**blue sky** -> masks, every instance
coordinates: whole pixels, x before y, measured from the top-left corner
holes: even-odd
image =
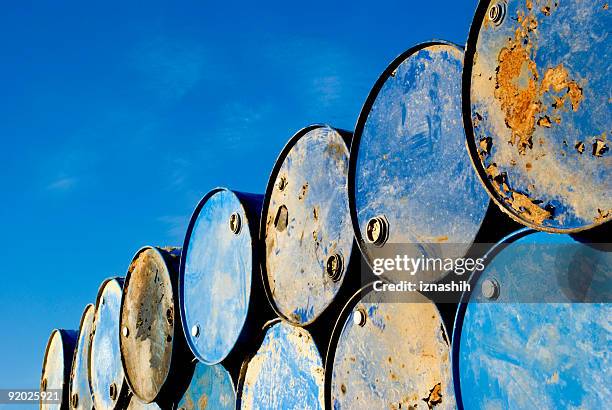
[[[282,2],[217,3],[203,2],[132,3],[48,2],[3,2],[0,17],[0,174],[3,184],[0,193],[2,284],[0,291],[0,388],[37,388],[45,343],[53,327],[77,328],[85,303],[94,302],[99,283],[108,276],[124,274],[134,252],[143,245],[180,245],[191,212],[200,197],[211,188],[222,185],[245,191],[262,193],[276,157],[292,133],[311,123],[324,123],[352,130],[364,99],[380,73],[395,56],[418,42],[437,38],[464,44],[477,1],[410,2],[310,1],[306,3]]]

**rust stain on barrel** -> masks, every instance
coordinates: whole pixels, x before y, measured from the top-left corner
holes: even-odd
[[[154,248],[148,248],[141,251],[130,264],[128,280],[124,289],[125,297],[121,315],[121,328],[127,328],[127,334],[122,332],[121,338],[122,342],[121,347],[127,378],[135,394],[143,401],[150,402],[156,398],[168,375],[172,353],[172,342],[174,331],[174,318],[173,295],[168,269],[162,256]]]
[[[582,89],[576,81],[572,80],[566,68],[561,64],[546,70],[541,81],[537,66],[532,57],[536,51],[536,47],[529,36],[537,30],[538,24],[536,16],[531,10],[527,15],[521,12],[517,19],[519,25],[516,30],[514,39],[508,39],[509,45],[500,51],[496,78],[497,84],[495,96],[500,102],[504,113],[506,126],[511,129],[512,133],[510,144],[515,145],[521,155],[533,146],[532,136],[536,125],[549,128],[553,125],[548,114],[550,110],[555,111],[562,109],[568,98],[574,112],[578,111],[584,98]],[[549,107],[545,106],[543,102],[544,95],[551,92],[551,88],[553,93],[562,94],[554,96],[554,103]]]

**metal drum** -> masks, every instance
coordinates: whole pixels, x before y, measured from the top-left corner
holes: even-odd
[[[238,398],[239,402],[238,407],[242,409],[324,409],[324,372],[322,358],[311,336],[305,329],[291,325],[282,321],[273,321],[267,327],[263,341],[255,354],[244,362],[240,377]]]
[[[443,42],[423,43],[408,50],[391,63],[375,84],[359,116],[351,149],[348,187],[350,209],[355,235],[365,257],[371,265],[376,253],[385,251],[389,245],[402,244],[406,252],[431,257],[461,257],[465,255],[479,232],[488,209],[490,202],[471,166],[469,156],[465,148],[465,136],[461,119],[461,75],[463,67],[463,52],[459,47]],[[431,273],[426,279],[435,281],[445,276],[444,272]]]
[[[233,381],[229,373],[223,366],[218,364],[210,366],[203,363],[198,363],[195,368],[192,379],[190,384],[176,408],[179,410],[234,410],[236,405],[236,395]]]
[[[373,285],[368,285],[356,294],[346,306],[336,325],[326,358],[325,391],[326,408],[331,409],[456,409],[451,373],[450,346],[442,317],[434,304],[418,293],[411,294],[412,303],[388,301],[387,295],[373,290]]]
[[[608,136],[612,114],[609,80],[609,62],[612,58],[612,46],[608,34],[612,19],[607,1],[494,0],[480,2],[471,30],[465,59],[463,111],[469,151],[479,176],[491,196],[502,209],[521,224],[540,230],[554,232],[572,232],[587,229],[612,219],[612,161]]]
[[[48,341],[44,356],[40,388],[40,392],[49,396],[40,399],[40,409],[69,409],[69,382],[71,366],[78,335],[78,331],[72,330],[54,329]]]
[[[612,250],[609,245],[594,245],[579,243],[569,236],[523,230],[508,237],[492,250],[487,257],[488,263],[483,272],[473,276],[472,295],[467,294],[457,314],[453,339],[453,375],[460,409],[522,409],[526,408],[559,409],[579,408],[586,409],[602,408],[612,395],[610,351],[612,347],[610,332],[612,327]]]
[[[258,230],[263,196],[236,192],[223,188],[211,190],[198,204],[189,224],[181,257],[180,280],[179,291],[182,322],[189,346],[198,359],[207,364],[216,364],[227,358],[231,351],[242,351],[249,343],[265,321],[262,317],[268,315],[269,309],[261,281],[261,272],[258,254]]]
[[[95,312],[95,308],[92,304],[88,304],[85,308],[80,323],[78,340],[75,351],[71,370],[69,394],[70,400],[70,409],[91,410],[93,406],[93,401],[89,384],[89,375],[88,366],[89,354],[91,343],[91,334]]]
[[[107,410],[125,408],[129,402],[129,389],[125,379],[121,361],[120,342],[120,329],[119,325],[123,278],[109,278],[103,282],[98,293],[92,331],[89,359],[89,380],[93,398],[94,408]]]
[[[268,298],[278,315],[296,325],[306,325],[314,321],[331,304],[341,288],[353,254],[353,236],[346,194],[350,135],[324,125],[313,125],[300,130],[288,143],[281,153],[275,165],[267,187],[263,209],[260,236],[265,245],[264,260],[265,272],[263,278]]]
[[[121,333],[120,340],[121,356],[126,379],[131,391],[144,403],[156,402],[161,405],[169,405],[178,399],[177,392],[189,381],[183,374],[187,373],[193,358],[185,341],[179,315],[178,292],[178,280],[180,249],[168,248],[144,247],[137,252],[130,265],[125,280],[121,305],[120,324]]]

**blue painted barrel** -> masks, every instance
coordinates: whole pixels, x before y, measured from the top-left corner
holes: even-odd
[[[132,393],[145,403],[157,402],[162,407],[169,406],[178,399],[180,390],[188,383],[188,372],[192,365],[193,357],[186,343],[179,315],[178,286],[180,248],[160,248],[147,246],[139,250],[131,262],[124,282],[120,314],[120,342],[121,356],[126,379]]]
[[[234,410],[236,405],[236,395],[233,381],[229,373],[223,366],[218,364],[210,366],[203,363],[198,363],[195,368],[191,381],[176,408],[180,410]]]
[[[331,409],[456,409],[456,404],[452,382],[450,347],[443,319],[435,304],[418,293],[412,294],[410,299],[394,301],[385,294],[374,290],[373,285],[368,285],[355,294],[346,306],[339,318],[334,330],[326,358],[325,389],[326,408]]]
[[[243,351],[256,334],[253,330],[260,328],[270,310],[262,284],[259,254],[258,231],[263,196],[236,192],[223,188],[217,188],[205,195],[198,205],[190,221],[184,243],[181,259],[179,292],[182,322],[188,345],[198,359],[207,364],[216,364],[227,358],[232,351]]]
[[[453,341],[453,373],[460,409],[507,409],[540,408],[544,409],[603,408],[612,395],[610,353],[612,346],[610,331],[612,324],[612,249],[609,244],[604,246],[580,243],[570,236],[538,232],[529,229],[510,235],[489,252],[487,265],[482,273],[472,275],[472,294],[467,294],[457,313]]]
[[[78,336],[78,332],[75,330],[55,329],[51,334],[46,347],[43,363],[40,390],[41,394],[40,409],[69,409],[69,384],[70,374],[74,352]],[[44,401],[42,396],[43,392],[45,394]]]
[[[80,322],[78,340],[74,353],[73,361],[71,370],[69,394],[70,400],[70,408],[77,410],[91,410],[93,406],[93,400],[89,384],[89,372],[88,368],[89,355],[91,343],[91,334],[95,312],[95,308],[92,304],[88,304],[85,308]]]
[[[365,257],[371,265],[375,255],[393,244],[404,244],[407,253],[422,254],[426,257],[461,257],[467,252],[480,230],[490,202],[473,170],[465,145],[465,136],[461,118],[461,76],[463,68],[463,51],[459,47],[443,42],[432,42],[418,45],[403,53],[390,64],[373,87],[359,116],[352,144],[348,184],[350,209],[355,235]],[[439,272],[426,279],[437,280],[444,276],[445,272]],[[454,244],[447,248],[442,244]]]
[[[238,394],[238,409],[268,409],[273,410],[296,409],[324,409],[324,376],[323,361],[317,347],[308,331],[302,328],[294,326],[283,321],[273,321],[268,325],[262,342],[256,353],[244,362],[239,383]]]
[[[120,343],[120,329],[119,325],[122,291],[124,280],[120,277],[107,279],[103,282],[98,293],[92,331],[89,359],[89,380],[95,409],[118,409],[125,408],[129,402],[129,389],[126,382],[121,360]]]
[[[573,232],[591,228],[612,219],[612,162],[608,137],[612,112],[610,101],[609,62],[612,58],[612,45],[608,37],[612,14],[605,0],[545,2],[529,0],[493,1],[480,2],[470,33],[466,54],[464,78],[464,119],[469,150],[478,174],[490,195],[503,210],[523,225],[540,230],[554,232]]]
[[[266,251],[262,253],[265,268],[264,283],[268,298],[279,316],[297,325],[307,325],[319,317],[333,302],[343,285],[353,254],[354,241],[346,193],[349,157],[350,134],[324,125],[312,125],[297,132],[290,140],[280,154],[268,183],[263,208],[260,235]]]

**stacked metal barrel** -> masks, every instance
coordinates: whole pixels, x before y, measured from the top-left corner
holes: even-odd
[[[612,165],[607,137],[612,116],[609,77],[612,44],[607,37],[612,18],[605,1],[487,0],[479,3],[466,48],[440,41],[420,44],[402,53],[382,74],[365,102],[353,133],[324,125],[310,125],[293,135],[275,163],[264,196],[221,188],[212,189],[196,207],[181,248],[144,247],[135,254],[124,278],[110,278],[101,285],[95,305],[87,305],[78,330],[53,330],[44,357],[40,390],[60,389],[61,403],[41,403],[41,408],[268,409],[599,408],[612,397],[610,382],[612,259],[609,247],[594,242],[609,242],[612,213]],[[455,304],[442,304],[416,292],[411,303],[385,301],[366,278],[375,257],[397,243],[417,255],[461,258],[472,253],[485,257],[487,267],[471,276],[472,291]],[[443,282],[449,273],[420,272],[424,281]]]

